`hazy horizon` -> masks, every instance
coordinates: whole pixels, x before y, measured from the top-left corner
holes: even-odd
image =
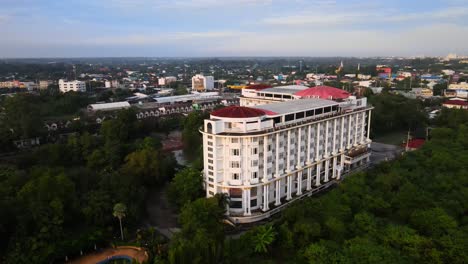
[[[103,0],[71,0],[67,1],[45,0],[3,0],[0,11],[0,33],[6,37],[0,44],[0,58],[72,58],[95,57],[308,57],[380,57],[445,56],[449,53],[468,54],[468,0],[400,1],[295,0]]]

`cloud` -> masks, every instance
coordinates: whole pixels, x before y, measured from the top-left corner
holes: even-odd
[[[391,12],[385,10],[375,9],[369,6],[369,10],[349,11],[344,11],[334,8],[334,10],[326,9],[316,9],[313,11],[304,11],[294,14],[268,17],[261,20],[261,24],[273,26],[308,26],[315,25],[319,26],[326,25],[343,25],[352,26],[356,24],[362,24],[367,25],[374,22],[383,23],[400,23],[414,21],[423,21],[433,23],[448,20],[454,20],[468,17],[468,8],[464,7],[456,6],[438,10],[434,10],[429,12],[403,13],[399,10]]]
[[[9,16],[5,15],[0,15],[0,23],[1,23],[5,22],[9,20]]]
[[[391,55],[441,55],[453,51],[461,53],[466,52],[466,47],[468,43],[468,28],[451,24],[437,24],[435,25],[406,29],[391,35],[386,32],[377,30],[341,30],[337,31],[315,30],[313,34],[307,34],[296,32],[285,35],[267,33],[251,34],[248,39],[240,39],[226,43],[210,51],[217,54],[238,55],[288,56],[368,56]],[[452,42],[448,45],[446,39],[454,39],[455,35],[457,39],[456,43]]]
[[[133,10],[137,10],[144,11],[160,9],[210,9],[222,7],[241,7],[269,5],[272,4],[273,0],[108,0],[106,1],[102,1],[95,3],[104,7],[108,7],[115,8],[128,11]]]
[[[117,36],[105,36],[101,37],[89,38],[83,42],[86,44],[93,45],[149,45],[166,44],[179,42],[184,41],[209,40],[224,40],[241,36],[246,34],[245,32],[223,31],[214,31],[210,32],[180,32],[168,33],[160,32],[162,33],[142,34],[136,34]]]

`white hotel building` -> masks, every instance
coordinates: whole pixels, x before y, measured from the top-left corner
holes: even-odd
[[[206,120],[202,129],[204,153],[204,173],[207,197],[210,197],[217,193],[226,193],[230,200],[228,212],[229,218],[235,223],[245,223],[259,221],[284,208],[289,202],[315,193],[336,183],[347,173],[367,166],[370,155],[369,146],[371,141],[369,138],[371,107],[367,105],[366,98],[358,99],[339,89],[328,87],[311,88],[294,86],[287,86],[246,92],[241,98],[241,105],[249,104],[250,106],[231,106],[212,112],[210,118]],[[320,97],[333,99],[338,101],[320,99]],[[280,98],[279,102],[271,102]]]
[[[86,92],[86,84],[85,82],[76,80],[72,81],[65,81],[62,79],[60,79],[58,83],[60,92],[65,93],[70,91],[81,92]]]

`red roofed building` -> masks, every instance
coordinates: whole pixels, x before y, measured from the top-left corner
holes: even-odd
[[[326,86],[319,86],[315,87],[309,88],[308,89],[297,92],[293,94],[302,98],[316,98],[334,100],[338,100],[347,99],[351,94],[348,92],[334,87]]]
[[[454,109],[468,109],[468,103],[467,101],[459,100],[451,100],[447,101],[442,104],[443,106],[444,107]]]
[[[240,106],[230,106],[212,112],[211,115],[213,116],[227,118],[248,118],[264,116],[265,112],[261,110],[253,108]]]
[[[262,89],[271,88],[272,86],[268,84],[251,84],[253,85],[249,85],[245,88],[247,89],[262,90]]]
[[[350,98],[351,94],[348,92],[334,87],[326,86],[309,87],[301,85],[289,85],[285,86],[278,86],[270,88],[258,89],[251,89],[247,88],[242,90],[242,95],[240,98],[240,106],[254,106],[262,104],[267,104],[292,100],[305,99],[310,99],[312,98],[330,100],[341,101]]]
[[[409,151],[416,150],[422,147],[422,146],[425,142],[425,140],[423,139],[411,139],[405,144],[406,150],[407,151]]]

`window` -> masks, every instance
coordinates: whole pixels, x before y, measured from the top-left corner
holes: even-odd
[[[312,116],[314,115],[314,111],[312,110],[308,110],[310,111],[306,111],[306,115],[307,117]]]
[[[209,123],[207,125],[207,133],[212,133],[212,125],[213,124]]]
[[[255,200],[251,200],[251,207],[253,207],[257,206],[257,199],[253,199]]]
[[[271,151],[271,145],[268,145],[268,151]]]
[[[258,154],[258,148],[253,148],[252,151],[253,156],[254,155]]]
[[[213,146],[213,143],[210,141],[207,142],[208,146]]]
[[[239,209],[242,208],[242,201],[235,201],[231,200],[229,204],[230,209],[231,208],[235,208]]]
[[[285,120],[286,122],[294,120],[294,114],[289,114],[285,116]]]
[[[323,112],[323,108],[320,108],[315,110],[316,115],[322,114]]]
[[[253,172],[252,175],[252,179],[254,179],[258,178],[258,172]]]
[[[231,168],[240,168],[240,162],[236,161],[232,161],[231,164]]]
[[[213,164],[213,160],[212,159],[208,159],[208,163]]]
[[[301,113],[296,113],[296,119],[299,119],[304,118],[304,112],[299,112]]]
[[[209,170],[213,170],[213,166],[209,165],[208,168]]]
[[[213,150],[213,148],[212,147],[208,147],[208,151],[212,152]]]
[[[232,149],[231,152],[232,155],[235,156],[239,156],[240,154],[240,150],[238,149]]]
[[[276,117],[274,118],[273,119],[273,120],[275,124],[280,123],[281,123],[281,117]]]
[[[240,178],[239,173],[233,173],[232,176],[233,180],[240,180]]]

